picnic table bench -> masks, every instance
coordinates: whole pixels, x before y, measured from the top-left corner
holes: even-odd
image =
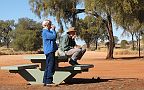
[[[33,63],[31,64],[26,64],[10,66],[4,66],[0,67],[1,70],[9,70],[9,72],[14,73],[18,73],[27,81],[28,81],[29,84],[43,84],[43,77],[45,66],[45,59],[46,59],[45,55],[31,55],[24,57],[24,59],[29,60]],[[91,64],[84,64],[71,66],[59,67],[58,63],[59,64],[61,62],[68,62],[68,57],[64,56],[56,56],[56,70],[54,74],[53,81],[56,84],[61,84],[62,82],[66,82],[68,81],[76,75],[76,74],[84,72],[88,72],[89,68],[93,68],[95,66]],[[38,65],[39,62],[42,65]]]
[[[32,55],[24,57],[25,60],[29,60],[33,63],[40,63],[41,64],[40,69],[43,70],[45,69],[46,63],[45,62],[46,58],[44,54],[40,55]],[[62,62],[68,62],[68,57],[66,56],[55,56],[56,61],[55,64],[56,68],[57,68],[59,63]]]

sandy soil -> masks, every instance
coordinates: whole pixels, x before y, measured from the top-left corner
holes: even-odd
[[[144,90],[144,58],[134,58],[139,55],[128,55],[122,56],[114,55],[115,59],[113,60],[105,60],[106,54],[107,53],[101,52],[87,51],[83,58],[79,62],[79,63],[84,64],[94,64],[95,67],[90,69],[89,72],[87,72],[76,75],[72,81],[68,83],[64,83],[56,87],[44,87],[41,85],[27,85],[27,82],[18,74],[10,73],[7,71],[0,70],[0,90],[45,90],[49,89],[52,90],[97,90]],[[23,64],[30,63],[32,62],[23,59],[23,57],[26,55],[1,55],[0,58],[0,66],[14,65],[19,64]],[[60,65],[69,65],[67,62],[65,63],[60,63]]]

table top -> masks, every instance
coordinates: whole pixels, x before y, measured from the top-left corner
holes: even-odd
[[[29,55],[24,57],[25,60],[28,60],[40,62],[44,61],[46,58],[47,57],[43,54],[41,55]],[[68,62],[68,57],[66,56],[55,56],[56,60],[59,62]]]

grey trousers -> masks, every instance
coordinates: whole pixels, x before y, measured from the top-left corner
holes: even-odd
[[[75,61],[80,60],[86,51],[86,49],[82,48],[75,48],[71,49],[65,52],[65,54],[73,60]]]

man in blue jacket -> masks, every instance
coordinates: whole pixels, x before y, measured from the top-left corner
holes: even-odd
[[[42,22],[43,29],[42,30],[43,47],[44,53],[46,56],[46,65],[44,74],[43,79],[44,86],[48,85],[52,85],[53,83],[53,77],[55,70],[55,53],[58,48],[56,42],[56,35],[55,26],[51,26],[51,22],[50,20],[46,20]]]

